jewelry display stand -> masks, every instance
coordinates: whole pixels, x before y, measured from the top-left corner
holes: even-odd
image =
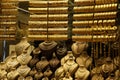
[[[33,57],[29,55],[31,54],[28,54],[26,50],[22,52],[22,54],[17,57],[17,61],[21,64],[26,65],[29,63],[32,58]]]
[[[88,76],[89,78],[90,73],[86,68],[85,66],[81,64],[75,74],[75,79],[79,79],[77,80],[81,79],[79,80],[83,79],[81,80],[87,80]]]
[[[18,56],[19,55],[22,53],[23,53],[23,51],[29,48],[30,44],[28,42],[26,37],[23,37],[19,43],[17,45],[16,43],[15,50]]]
[[[31,69],[26,65],[24,64],[22,65],[17,68],[17,73],[18,71],[19,75],[25,78],[29,73]]]

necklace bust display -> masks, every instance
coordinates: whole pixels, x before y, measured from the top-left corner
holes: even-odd
[[[7,74],[6,70],[3,68],[1,68],[0,71],[0,80],[4,79],[3,80],[6,78]]]
[[[49,69],[51,68],[49,66],[46,71],[42,74],[44,74],[44,76],[49,77],[51,76],[53,72]]]
[[[41,79],[43,76],[43,74],[41,70],[39,69],[37,73],[34,75],[34,79],[37,80],[41,80]]]
[[[61,80],[64,76],[64,71],[63,66],[59,67],[55,72],[55,78],[59,80]]]
[[[16,70],[16,68],[12,68],[11,70],[7,75],[8,80],[16,80],[19,74]]]
[[[65,64],[64,63],[63,68],[65,72],[69,72],[71,76],[75,73],[78,67],[78,64],[74,61],[74,57],[73,56],[69,56],[69,58]]]
[[[75,79],[80,80],[87,80],[87,79],[90,74],[90,73],[86,68],[84,65],[80,65],[78,69],[75,74]]]
[[[66,49],[65,45],[60,46],[60,45],[57,47],[56,54],[58,57],[60,59],[67,54],[67,47]]]
[[[17,57],[16,52],[15,51],[11,51],[11,54],[10,52],[9,57],[8,55],[4,61],[7,62],[12,58],[10,57],[14,57],[12,56]]]
[[[74,60],[75,58],[72,53],[72,51],[68,51],[66,56],[64,56],[61,60],[61,65],[64,65],[69,58],[69,56],[73,56]]]
[[[65,80],[73,80],[73,78],[71,77],[69,72],[66,72],[66,74],[64,78],[62,79]]]
[[[49,63],[46,58],[47,57],[42,56],[40,61],[37,63],[36,62],[36,67],[39,71],[40,68],[40,70],[44,70],[46,68],[48,68],[46,67],[50,64]]]
[[[54,41],[47,41],[43,42],[39,44],[39,48],[42,50],[50,50],[56,47],[57,45],[58,44]]]
[[[50,60],[52,57],[52,53],[56,50],[57,46],[57,43],[54,41],[45,41],[41,43],[40,42],[39,47],[42,52],[42,54],[41,52],[42,56],[44,56],[48,59],[46,60]]]
[[[5,62],[0,62],[0,69],[2,69],[7,70],[7,66]]]
[[[39,47],[38,47],[33,50],[33,54],[40,54],[41,52]]]
[[[36,68],[34,66],[31,71],[30,70],[29,75],[33,77],[37,72]]]
[[[24,64],[24,65],[29,63],[29,62],[32,58],[33,57],[29,55],[25,49],[22,54],[17,57],[17,59],[20,64]]]
[[[77,41],[74,43],[73,44],[71,47],[72,50],[75,57],[76,55],[76,57],[80,54],[82,54],[80,53],[88,47],[88,44],[85,42],[79,42]]]
[[[21,66],[17,68],[17,70],[19,74],[20,75],[24,77],[25,78],[29,73],[31,69],[26,65],[21,65]]]
[[[101,66],[102,70],[104,73],[108,73],[113,71],[117,68],[116,67],[113,63],[110,57],[107,57],[105,61],[105,62],[106,63]]]
[[[17,44],[15,46],[15,50],[18,56],[19,55],[24,51],[22,50],[26,50],[30,45],[28,42],[26,37],[22,37],[21,41]]]
[[[39,58],[38,54],[33,54],[33,58],[30,60],[29,65],[32,69],[33,68],[39,60]]]
[[[10,58],[8,62],[6,62],[7,68],[8,71],[12,69],[13,68],[14,68],[18,67],[19,63],[16,58],[16,56],[12,56],[11,59]]]
[[[87,69],[92,63],[92,58],[88,55],[86,51],[83,51],[80,56],[76,59],[76,61],[78,64],[79,65],[84,64],[84,65]]]
[[[52,58],[49,62],[51,67],[53,70],[53,71],[56,70],[56,69],[59,65],[60,62],[55,54],[56,53],[53,53],[53,57]]]

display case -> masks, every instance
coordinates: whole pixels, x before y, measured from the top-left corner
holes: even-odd
[[[0,58],[0,79],[3,80],[119,80],[120,78],[120,28],[119,24],[120,18],[119,0],[1,0],[0,3],[0,51],[1,49]]]

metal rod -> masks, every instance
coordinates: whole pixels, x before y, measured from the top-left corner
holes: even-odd
[[[49,0],[47,0],[47,41],[48,39],[48,32],[49,22],[48,24],[49,20]]]

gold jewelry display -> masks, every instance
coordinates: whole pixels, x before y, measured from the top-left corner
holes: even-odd
[[[19,74],[16,70],[16,68],[12,68],[10,72],[8,74],[7,72],[7,77],[9,80],[13,80],[18,79],[16,78],[20,75]]]
[[[23,53],[17,57],[17,61],[21,64],[25,64],[24,65],[26,64],[27,65],[30,61],[32,58],[33,57],[29,55],[31,54],[28,54],[26,50],[24,51],[23,52]]]
[[[71,76],[73,76],[78,67],[78,64],[74,61],[74,57],[73,56],[69,56],[69,58],[65,64],[64,63],[63,68],[66,74],[66,72],[69,72]]]
[[[104,73],[108,73],[114,71],[116,68],[115,64],[113,64],[112,59],[109,57],[108,56],[105,60],[105,62],[101,67],[101,68]]]
[[[41,70],[37,70],[39,71],[34,75],[34,79],[36,80],[40,80],[43,76],[43,74]]]
[[[17,57],[16,56],[12,56],[10,60],[9,58],[9,61],[6,61],[7,69],[9,71],[11,71],[12,68],[17,68],[19,64],[18,60],[17,62]]]
[[[0,69],[8,70],[7,69],[7,67],[6,62],[0,62]]]
[[[51,5],[48,7],[57,7],[66,6],[67,7],[68,6],[67,2],[69,1],[67,0],[63,0],[65,1],[51,1],[49,4]],[[41,7],[46,7],[47,6],[47,2],[45,1],[30,1],[30,6]]]
[[[63,66],[59,67],[55,72],[55,78],[58,79],[62,79],[64,76],[64,71]]]
[[[92,58],[88,55],[86,51],[83,51],[80,56],[79,55],[76,59],[77,64],[80,66],[82,63],[87,69],[92,63]]]
[[[74,56],[76,57],[77,56],[78,57],[83,51],[87,49],[88,45],[89,44],[85,42],[81,42],[77,41],[76,42],[72,44],[71,48]]]
[[[17,68],[17,73],[18,71],[19,75],[25,78],[29,73],[31,69],[26,65],[21,65],[21,66]]]
[[[1,69],[0,70],[0,79],[2,80],[3,79],[4,80],[6,78],[7,74],[6,70],[3,68]]]
[[[16,52],[15,51],[11,51],[9,55],[9,56],[6,57],[4,61],[7,62],[13,57],[17,57]]]
[[[22,37],[21,41],[15,45],[15,50],[17,54],[18,55],[22,54],[24,50],[27,50],[30,46],[30,44],[28,42],[26,37]]]
[[[97,74],[93,75],[91,80],[97,80],[95,79],[100,80],[104,80],[104,76],[103,78],[102,74]]]
[[[49,78],[45,76],[45,77],[42,78],[42,80],[49,80]]]
[[[28,38],[30,39],[28,40],[34,40],[32,39],[37,40],[60,40],[62,39],[67,40],[67,36],[66,33],[67,35],[68,20],[67,22],[68,18],[68,0],[61,0],[59,1],[30,1],[30,6],[29,10],[31,13],[35,13],[31,15],[30,14],[30,19],[29,23],[30,27],[28,28],[29,32]],[[65,7],[63,7],[59,6],[61,5]],[[43,31],[38,31],[41,29]],[[32,27],[34,24],[34,28]],[[65,32],[65,33],[62,32],[66,31]],[[57,25],[57,30],[56,28]],[[38,28],[40,29],[37,29]],[[61,29],[58,29],[59,28]]]
[[[111,17],[111,19],[116,17],[117,12],[104,12],[100,13],[94,13],[94,19],[105,19],[106,18],[110,19]]]
[[[105,4],[99,5],[95,5],[95,12],[106,11],[108,11],[113,10],[113,11],[117,9],[116,6],[117,8],[117,3],[113,3],[111,4]]]
[[[82,80],[87,80],[87,79],[90,74],[90,72],[86,69],[84,65],[81,64],[75,74],[75,79]]]
[[[34,66],[29,73],[30,76],[33,77],[34,77],[34,76],[37,72],[36,68]]]
[[[83,6],[81,7],[74,7],[74,11],[75,13],[86,12],[94,12],[94,8],[93,10],[94,6]]]
[[[19,76],[18,79],[19,80],[23,80],[26,79],[22,76]]]
[[[15,0],[2,0],[2,2],[8,2],[6,3],[11,2],[18,2]]]
[[[0,19],[1,17],[1,23],[0,23],[2,31],[0,31],[0,40],[15,40],[16,26],[16,21],[17,9],[14,7],[17,6],[18,3],[16,2],[19,0],[2,0],[1,3],[1,14]]]
[[[50,66],[53,68],[57,68],[60,62],[56,55],[54,54],[56,53],[53,53],[53,57],[52,58],[49,62]]]
[[[69,15],[65,14],[53,14],[55,15],[51,14],[49,16],[49,20],[52,21],[60,21],[58,20],[63,21],[64,21],[68,20],[67,16]],[[36,20],[45,21],[47,20],[47,15],[43,14],[44,15],[30,15],[30,20],[32,21]]]
[[[33,77],[29,76],[27,76],[25,80],[33,80]]]
[[[39,58],[38,54],[34,54],[33,57],[28,64],[32,69],[38,61],[39,63]]]
[[[53,73],[50,69],[50,67],[46,68],[48,69],[42,74],[45,76],[49,78]]]
[[[83,6],[90,5],[94,5],[94,0],[75,0],[74,2],[75,6],[79,6],[81,4]]]
[[[98,5],[99,4],[104,4],[115,3],[118,1],[116,0],[107,1],[103,0],[97,0],[94,2]]]
[[[72,51],[68,51],[66,55],[67,56],[64,56],[61,60],[61,65],[64,65],[69,58],[69,56],[73,56],[74,58],[75,60],[75,57],[73,55]]]
[[[75,14],[73,15],[73,19],[78,20],[83,20],[90,19],[90,21],[93,17],[93,13],[88,13],[90,14]]]
[[[71,77],[69,72],[66,72],[65,77],[64,76],[63,80],[73,80],[73,78]]]
[[[38,71],[39,69],[42,70],[44,70],[47,66],[48,68],[49,63],[46,58],[46,57],[43,56],[43,58],[42,56],[40,61],[36,63],[36,67]]]

